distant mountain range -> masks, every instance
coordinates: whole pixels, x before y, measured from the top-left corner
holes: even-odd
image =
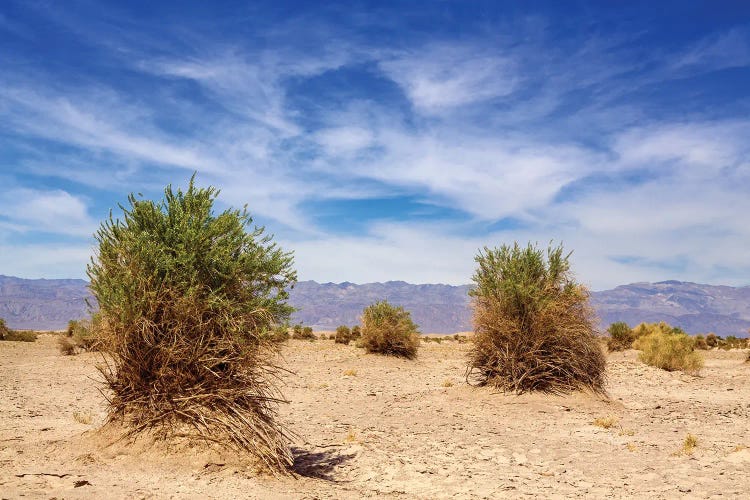
[[[299,310],[293,315],[293,321],[303,323],[319,330],[333,330],[340,324],[355,325],[363,308],[377,300],[386,299],[409,310],[423,333],[452,333],[471,329],[468,292],[470,285],[456,286],[437,284],[411,284],[401,281],[363,284],[343,283],[318,283],[314,281],[302,281],[292,290],[290,302]],[[720,335],[746,336],[750,327],[750,287],[715,286],[675,281],[636,283],[592,293],[592,301],[604,328],[614,321],[624,321],[633,326],[641,322],[666,321],[691,333],[715,332]],[[84,280],[28,280],[0,275],[0,315],[12,329],[63,329],[69,319],[84,317],[88,313],[85,300],[89,295]]]

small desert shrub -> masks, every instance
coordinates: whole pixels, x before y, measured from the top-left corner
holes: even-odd
[[[335,342],[336,337],[336,333],[333,333],[329,334],[328,339],[330,340],[334,340]]]
[[[700,350],[708,350],[708,345],[704,336],[702,335],[697,335],[694,339],[694,345],[695,349]]]
[[[0,340],[5,340],[6,336],[10,335],[11,331],[7,326],[6,321],[2,318],[0,318]]]
[[[83,351],[98,351],[100,348],[100,335],[103,335],[103,330],[106,326],[102,316],[99,312],[95,312],[90,319],[69,320],[65,335],[58,339],[58,348],[63,355],[73,355]]]
[[[13,330],[7,327],[4,319],[0,318],[0,340],[10,341],[33,342],[38,338],[36,332],[29,330]]]
[[[335,343],[346,344],[350,343],[351,337],[351,332],[348,326],[341,325],[337,328],[335,336]]]
[[[726,337],[726,338],[721,346],[721,348],[725,350],[738,349],[742,349],[747,347],[747,339],[741,338],[731,335]]]
[[[517,243],[512,246],[504,245],[498,249],[486,248],[475,257],[478,267],[473,277],[475,285],[471,292],[475,333],[467,377],[474,376],[477,383],[519,393],[532,390],[560,393],[581,389],[602,393],[605,377],[605,357],[594,331],[593,312],[588,303],[589,291],[575,281],[570,271],[569,254],[564,256],[562,246],[548,248],[546,253],[530,244],[523,249]]]
[[[607,342],[609,352],[626,350],[631,348],[634,340],[635,340],[635,335],[630,327],[624,322],[615,322],[610,325],[607,331],[609,333],[610,337]]]
[[[399,356],[411,359],[416,356],[419,343],[418,326],[412,322],[410,313],[400,306],[394,306],[386,301],[381,301],[373,304],[364,309],[362,319],[361,341],[366,351],[370,353],[378,353]]]
[[[261,227],[254,227],[248,211],[229,209],[217,215],[213,209],[218,190],[196,188],[192,179],[186,192],[166,187],[163,200],[156,202],[129,197],[129,206],[122,206],[122,220],[110,216],[95,234],[99,250],[86,270],[105,325],[101,348],[107,355],[101,370],[110,391],[108,419],[124,424],[131,436],[145,431],[157,438],[184,436],[194,440],[206,441],[244,451],[276,471],[288,471],[294,460],[288,446],[288,434],[276,417],[278,403],[284,401],[273,383],[279,371],[273,364],[278,347],[266,334],[274,325],[283,324],[293,310],[287,303],[288,289],[296,280],[291,255],[279,249]]]
[[[451,379],[447,379],[443,381],[442,386],[442,387],[447,388],[451,387],[454,385],[452,380]]]
[[[718,346],[719,344],[720,337],[719,337],[713,333],[709,333],[706,337],[706,343],[709,348],[713,348]]]
[[[274,343],[282,343],[290,339],[289,329],[288,325],[284,324],[279,324],[281,325],[276,325],[269,329],[265,331],[263,335],[266,339]]]
[[[681,371],[693,374],[697,374],[703,365],[703,359],[699,353],[695,352],[694,339],[683,333],[665,333],[655,332],[640,338],[634,344],[634,348],[640,350],[639,359],[649,365],[669,371]]]
[[[292,338],[299,339],[297,338],[302,338],[303,327],[302,324],[297,323],[299,324],[295,324],[292,328]]]
[[[70,338],[66,336],[60,336],[58,339],[58,348],[62,355],[70,356],[76,354],[76,346],[74,342]]]
[[[355,369],[348,369],[343,372],[344,377],[345,376],[357,376],[357,370]]]
[[[295,325],[292,336],[292,339],[313,341],[318,340],[314,333],[311,327],[301,327],[298,329],[295,327],[300,325]]]
[[[4,320],[0,317],[0,340],[8,341],[27,342],[34,342],[37,338],[37,333],[30,330],[13,330],[8,328]]]
[[[361,329],[359,325],[356,325],[352,327],[351,332],[351,340],[357,340],[361,338]]]

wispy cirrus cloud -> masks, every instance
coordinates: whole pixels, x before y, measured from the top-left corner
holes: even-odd
[[[450,23],[411,31],[409,22],[422,23],[426,13],[404,12],[400,18],[363,9],[306,11],[280,16],[258,4],[250,14],[217,15],[212,23],[175,14],[185,25],[167,26],[131,16],[127,10],[71,12],[46,18],[46,22],[64,27],[60,40],[86,52],[88,59],[35,58],[34,48],[17,54],[12,70],[0,75],[0,141],[14,186],[0,188],[0,200],[16,198],[22,189],[30,204],[23,215],[5,208],[0,236],[55,229],[83,239],[93,216],[134,190],[158,197],[161,185],[182,182],[197,170],[199,183],[222,187],[221,204],[248,205],[262,223],[275,226],[280,238],[296,250],[302,278],[360,281],[390,279],[459,282],[468,280],[477,247],[515,240],[563,240],[574,248],[582,276],[597,287],[641,279],[681,278],[712,281],[733,280],[738,271],[750,267],[743,249],[750,237],[740,214],[748,212],[745,192],[750,179],[748,95],[741,85],[718,81],[717,72],[748,67],[746,26],[739,25],[660,44],[648,27],[605,29],[541,13],[461,18],[471,29],[455,31]],[[367,212],[356,231],[335,219],[337,201],[344,222],[349,200],[386,200],[391,197],[440,208],[429,220]],[[60,212],[51,222],[44,221],[45,207]],[[326,224],[314,208],[326,200]]]

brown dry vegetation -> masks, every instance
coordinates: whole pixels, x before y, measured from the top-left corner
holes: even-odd
[[[114,442],[118,434],[101,426],[107,415],[107,404],[96,383],[98,352],[66,358],[56,350],[56,336],[44,334],[36,343],[0,342],[0,496],[10,498],[214,498],[289,499],[312,498],[471,498],[568,497],[661,498],[744,498],[750,485],[750,437],[750,369],[744,351],[708,351],[702,377],[696,378],[643,365],[633,350],[608,355],[608,399],[582,393],[560,396],[532,392],[519,396],[474,388],[461,382],[469,345],[450,341],[423,345],[416,360],[370,355],[352,345],[294,341],[281,344],[282,385],[289,403],[281,406],[278,421],[299,433],[291,443],[296,479],[258,474],[240,454],[173,445],[172,449],[151,442],[145,435],[133,444]],[[698,444],[688,456],[681,453],[688,433],[696,437]],[[608,429],[591,424],[598,418],[612,417],[619,421]],[[358,376],[341,375],[354,368]]]

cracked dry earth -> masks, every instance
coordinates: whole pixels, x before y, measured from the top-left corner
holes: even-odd
[[[609,400],[585,394],[558,396],[535,394],[514,396],[465,385],[463,378],[467,345],[450,342],[422,344],[418,360],[410,361],[364,354],[362,350],[325,341],[288,341],[282,363],[296,374],[285,374],[283,391],[290,403],[281,407],[281,419],[300,436],[293,444],[297,477],[277,478],[257,474],[235,457],[215,457],[196,452],[164,453],[144,446],[104,445],[100,430],[105,414],[105,399],[97,390],[96,353],[67,357],[58,354],[54,335],[42,335],[36,343],[0,342],[0,498],[473,498],[534,497],[747,498],[750,482],[750,365],[744,361],[748,351],[708,352],[701,377],[670,373],[642,365],[633,351],[609,355]],[[681,449],[687,434],[697,437],[697,445],[690,455]]]

